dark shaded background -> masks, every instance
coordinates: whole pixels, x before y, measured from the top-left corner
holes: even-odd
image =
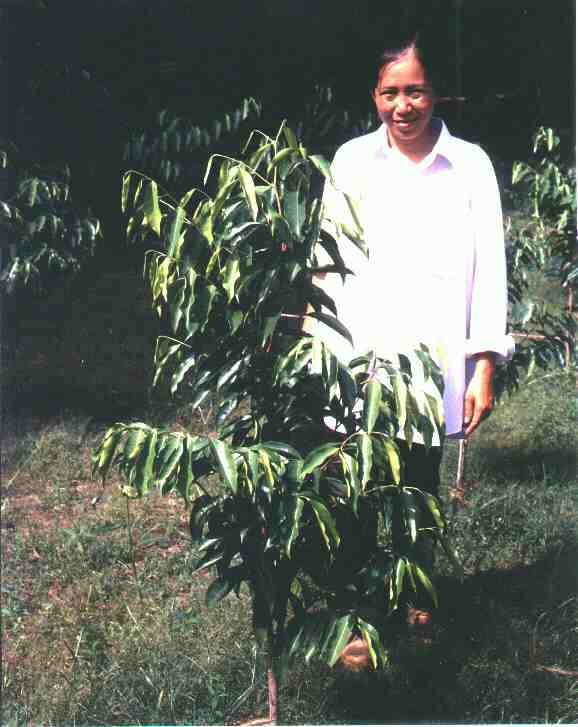
[[[462,79],[464,101],[461,116],[451,101],[440,109],[453,131],[482,144],[505,162],[526,155],[532,131],[541,123],[571,134],[575,104],[575,3],[569,0],[360,0],[354,3],[331,0],[254,0],[215,2],[144,0],[44,0],[45,10],[19,7],[42,4],[41,0],[3,2],[1,55],[7,89],[3,93],[4,134],[38,158],[65,158],[78,167],[76,179],[84,173],[83,167],[116,166],[128,132],[145,125],[163,106],[185,114],[201,125],[221,110],[228,110],[247,94],[258,97],[281,118],[289,113],[315,83],[333,84],[339,102],[353,110],[367,111],[376,62],[381,48],[421,30],[446,83],[445,94],[456,95],[458,74]]]

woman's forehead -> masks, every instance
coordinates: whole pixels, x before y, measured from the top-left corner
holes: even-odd
[[[387,63],[380,69],[378,77],[378,86],[416,85],[422,85],[429,82],[426,71],[416,54],[412,50],[408,52],[396,59]]]

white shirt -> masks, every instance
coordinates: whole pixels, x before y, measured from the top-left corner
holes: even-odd
[[[368,259],[344,234],[336,239],[346,266],[354,272],[343,282],[340,275],[331,273],[319,284],[336,302],[338,317],[352,334],[354,345],[323,324],[317,324],[315,332],[344,363],[371,350],[384,359],[412,350],[424,342],[444,373],[444,410],[447,436],[462,433],[464,394],[474,367],[465,360],[476,353],[491,351],[503,357],[511,356],[514,340],[506,334],[507,299],[506,266],[500,197],[492,164],[482,148],[450,135],[442,121],[438,141],[429,156],[415,164],[389,145],[385,124],[376,131],[349,141],[338,149],[331,167],[336,188],[327,182],[324,194],[326,229],[332,232],[331,221],[352,225],[351,215],[340,189],[356,200],[369,252]],[[331,263],[323,249],[319,248],[318,259],[321,265]]]

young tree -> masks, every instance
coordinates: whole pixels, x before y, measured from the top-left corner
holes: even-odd
[[[560,150],[560,140],[552,129],[542,127],[534,134],[530,163],[515,162],[512,169],[515,213],[505,221],[510,244],[508,250],[508,270],[510,311],[510,329],[520,343],[513,358],[499,369],[498,391],[513,388],[518,385],[521,375],[531,376],[536,368],[544,369],[553,365],[570,369],[575,357],[576,318],[575,313],[575,290],[578,277],[578,262],[575,225],[576,211],[575,170],[564,163]],[[532,294],[530,285],[533,273],[539,273],[560,285],[565,299],[544,301]]]
[[[387,662],[385,636],[388,625],[409,591],[423,591],[437,601],[430,574],[417,555],[422,538],[440,542],[454,559],[446,539],[444,518],[436,498],[402,481],[396,435],[401,428],[410,445],[417,431],[429,447],[435,430],[443,437],[442,376],[424,348],[387,361],[371,352],[344,365],[316,336],[303,333],[298,320],[308,316],[348,337],[331,299],[312,282],[313,274],[327,271],[348,275],[335,239],[323,228],[324,212],[319,195],[323,182],[332,183],[328,162],[304,148],[285,124],[274,138],[253,131],[241,160],[213,156],[205,174],[216,188],[214,198],[203,194],[191,213],[194,189],[176,203],[160,193],[154,180],[129,172],[124,177],[123,206],[133,205],[128,234],[149,236],[152,231],[164,248],[147,252],[146,265],[154,305],[168,330],[157,342],[155,381],[168,380],[171,392],[184,391],[193,409],[211,399],[216,411],[214,431],[204,436],[153,428],[143,423],[117,424],[108,430],[94,458],[94,473],[105,478],[111,466],[118,466],[126,479],[125,494],[138,497],[157,486],[164,494],[176,489],[191,507],[190,527],[199,555],[196,570],[213,568],[217,576],[206,592],[209,606],[246,584],[251,594],[254,632],[268,665],[270,721],[277,721],[277,679],[290,659],[298,654],[334,665],[352,637],[365,640],[374,669]],[[338,232],[367,253],[359,224],[352,229],[339,225]],[[413,383],[417,371],[421,380],[434,380],[436,396]],[[333,264],[320,268],[316,261],[319,247],[328,253]],[[382,326],[396,311],[381,311]],[[334,430],[324,424],[328,416],[337,423]],[[348,198],[353,220],[357,219],[354,205]]]
[[[23,288],[42,290],[49,288],[53,281],[63,275],[69,276],[77,272],[88,257],[93,254],[97,238],[101,235],[100,222],[87,211],[76,206],[71,197],[70,168],[65,164],[37,164],[26,159],[13,143],[0,143],[0,228],[3,234],[3,258],[0,265],[0,290],[9,294]]]

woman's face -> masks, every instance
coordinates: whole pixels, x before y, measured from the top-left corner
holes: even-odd
[[[418,150],[430,137],[430,123],[434,107],[434,93],[429,83],[424,69],[414,51],[409,51],[398,60],[388,64],[381,70],[378,83],[373,95],[378,115],[387,127],[391,144],[405,151]]]

